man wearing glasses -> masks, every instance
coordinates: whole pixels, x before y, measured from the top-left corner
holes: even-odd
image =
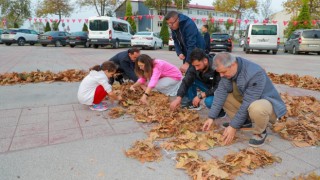
[[[183,64],[180,68],[181,72],[186,72],[190,64],[190,55],[192,51],[196,48],[204,49],[205,47],[205,43],[203,37],[200,33],[195,23],[188,17],[175,11],[170,11],[165,17],[165,19],[172,32],[172,37],[174,41],[175,49],[176,52],[180,60],[183,60]]]

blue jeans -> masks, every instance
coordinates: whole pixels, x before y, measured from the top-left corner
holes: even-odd
[[[191,102],[196,95],[197,97],[197,88],[199,88],[202,92],[203,90],[203,92],[208,90],[208,87],[206,86],[200,81],[196,79],[192,85],[192,86],[188,88],[187,95],[186,95]],[[214,98],[214,96],[209,96],[205,98],[204,102],[206,106],[206,107],[210,109],[212,105]]]

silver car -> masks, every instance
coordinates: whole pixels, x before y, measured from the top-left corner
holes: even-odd
[[[305,29],[303,30],[297,30],[293,32],[287,40],[284,45],[284,52],[289,52],[293,54],[298,54],[302,52],[306,53],[307,55],[309,52],[318,53],[316,54],[320,55],[320,29]]]

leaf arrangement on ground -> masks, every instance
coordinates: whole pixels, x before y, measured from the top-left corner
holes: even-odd
[[[293,180],[320,180],[320,176],[318,175],[316,174],[318,173],[313,172],[307,175],[301,175],[297,177],[293,178]]]
[[[281,96],[285,103],[287,107],[287,113],[284,118],[282,118],[280,122],[275,123],[273,126],[273,130],[281,135],[285,139],[293,141],[293,144],[299,147],[311,146],[315,145],[320,146],[320,130],[319,132],[320,124],[320,101],[317,101],[314,97],[300,96],[302,97],[296,96],[290,96],[287,94],[282,94]]]

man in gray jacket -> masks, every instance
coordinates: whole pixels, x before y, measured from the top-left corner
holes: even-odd
[[[213,60],[213,64],[216,71],[220,74],[221,78],[217,89],[215,92],[215,98],[209,113],[209,117],[206,121],[203,127],[204,131],[208,130],[212,124],[213,120],[217,118],[220,111],[223,108],[231,119],[231,122],[227,124],[223,134],[223,139],[225,144],[231,143],[235,136],[237,130],[245,126],[249,118],[254,124],[253,129],[253,136],[249,141],[249,145],[255,147],[263,145],[267,135],[266,129],[268,122],[275,123],[276,120],[286,114],[286,106],[264,70],[258,65],[240,57],[235,58],[230,53],[217,53]]]

